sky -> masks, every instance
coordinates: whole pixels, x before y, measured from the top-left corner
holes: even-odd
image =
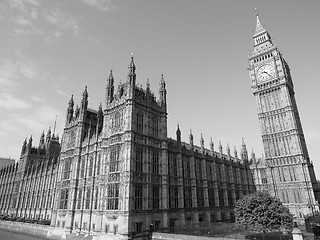
[[[56,116],[57,120],[55,132],[62,136],[68,103],[72,93],[76,104],[80,103],[83,90],[87,84],[89,97],[89,107],[96,110],[101,102],[104,106],[106,82],[111,69],[117,84],[125,81],[132,52],[134,56],[138,83],[145,87],[148,78],[153,92],[158,98],[159,82],[163,73],[166,82],[167,90],[168,120],[168,137],[175,138],[175,133],[178,123],[182,132],[182,141],[188,141],[188,135],[191,128],[196,145],[200,145],[200,135],[204,134],[205,146],[209,148],[210,137],[215,142],[216,150],[220,140],[225,150],[227,143],[232,150],[235,146],[239,153],[242,139],[246,142],[249,152],[253,149],[258,157],[262,156],[263,150],[255,100],[251,89],[248,69],[248,56],[253,50],[253,35],[256,23],[255,8],[257,8],[262,25],[266,28],[291,68],[297,103],[311,160],[314,164],[316,175],[320,177],[320,149],[318,144],[320,140],[320,111],[317,106],[320,102],[318,69],[320,48],[319,16],[320,0],[303,1],[293,0],[244,0],[240,1],[232,0],[192,0],[137,0],[133,1],[115,0],[1,0],[0,13],[0,157],[19,158],[23,141],[33,135],[33,145],[38,146],[42,131],[53,130]]]

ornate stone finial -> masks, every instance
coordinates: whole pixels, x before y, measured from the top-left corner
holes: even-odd
[[[256,11],[256,27],[254,36],[255,35],[259,34],[261,33],[265,31],[266,31],[263,27],[261,23],[259,17],[259,15]]]
[[[33,142],[32,136],[33,135],[31,135],[28,142],[27,148],[30,149],[31,149],[32,145],[32,140]]]
[[[202,133],[201,132],[200,141],[201,148],[204,148],[204,141]]]
[[[20,152],[24,153],[26,151],[27,143],[27,138],[25,138],[25,139],[22,146],[22,151]]]
[[[44,146],[45,140],[45,136],[44,131],[43,131],[40,138],[39,144],[39,148],[43,148]]]
[[[210,139],[210,149],[213,153],[214,151],[214,145],[212,137]]]
[[[234,145],[234,157],[237,159],[238,158],[237,153],[236,147]]]
[[[159,93],[160,97],[160,101],[161,105],[166,105],[166,85],[163,74],[161,76],[160,84]]]
[[[222,145],[220,139],[219,141],[219,148],[220,158],[222,156],[223,152],[223,150]]]
[[[51,138],[51,127],[49,127],[46,137],[46,141],[48,142]]]
[[[114,81],[113,72],[111,69],[110,72],[108,79],[108,85],[113,85]]]
[[[193,135],[191,130],[190,128],[189,141],[190,145],[193,146]]]
[[[87,100],[88,97],[87,86],[86,84],[84,91],[82,95],[83,95],[83,100]]]
[[[149,91],[150,91],[150,83],[149,79],[147,79],[146,86],[146,90]]]
[[[230,157],[231,157],[229,144],[227,143],[226,151],[227,151],[228,158],[230,159]]]
[[[177,128],[176,133],[178,143],[179,142],[181,142],[181,132],[179,126],[179,124],[177,124]]]
[[[74,104],[73,95],[71,95],[71,97],[69,101],[69,108],[73,108]]]
[[[134,74],[135,74],[136,66],[135,68],[133,53],[131,53],[131,61],[129,65],[129,75]]]

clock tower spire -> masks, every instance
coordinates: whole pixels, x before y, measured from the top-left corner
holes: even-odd
[[[318,211],[316,200],[320,197],[316,182],[313,166],[310,161],[297,106],[296,104],[294,88],[289,67],[281,53],[273,43],[267,30],[263,27],[257,13],[256,18],[256,29],[253,36],[254,44],[254,49],[252,54],[249,58],[249,66],[248,68],[251,80],[251,86],[257,103],[258,111],[258,118],[260,122],[262,139],[265,155],[264,161],[259,161],[264,165],[259,168],[253,168],[252,171],[261,171],[260,173],[256,172],[254,176],[260,176],[267,174],[267,181],[262,184],[256,183],[258,190],[267,190],[272,194],[280,198],[283,203],[287,205],[296,218],[302,220],[303,216]]]

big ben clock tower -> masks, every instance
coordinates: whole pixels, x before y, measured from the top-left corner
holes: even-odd
[[[258,162],[255,162],[252,167],[258,191],[259,190],[267,190],[273,195],[277,197],[287,206],[297,219],[303,219],[304,216],[314,214],[318,209],[318,205],[319,191],[316,184],[316,180],[312,163],[310,160],[295,98],[295,94],[289,66],[280,52],[273,42],[267,30],[261,24],[257,13],[257,18],[256,29],[253,37],[254,43],[254,48],[253,53],[249,58],[249,69],[251,81],[251,86],[257,103],[258,113],[258,117],[260,124],[265,157]]]

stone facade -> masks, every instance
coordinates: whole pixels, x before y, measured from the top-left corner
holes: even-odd
[[[181,142],[181,134],[178,127],[176,140],[167,138],[167,117],[166,84],[162,75],[159,90],[160,98],[157,102],[148,82],[145,90],[137,86],[136,81],[135,65],[132,57],[127,82],[119,84],[116,93],[114,89],[114,82],[112,71],[107,81],[105,109],[100,105],[97,111],[88,108],[88,94],[85,90],[79,107],[74,108],[73,97],[69,103],[63,137],[54,209],[51,224],[56,227],[62,227],[73,232],[85,232],[118,233],[124,235],[141,232],[153,224],[155,228],[171,228],[179,225],[208,223],[216,221],[230,221],[233,217],[232,211],[235,201],[243,195],[254,191],[253,179],[250,171],[248,155],[245,144],[242,145],[241,158],[231,156],[229,146],[227,150],[227,154],[223,154],[221,144],[218,153],[214,151],[212,141],[210,150],[204,148],[204,141],[201,136],[200,147],[193,146],[193,137],[191,132],[189,144]]]
[[[295,98],[295,93],[289,66],[281,53],[272,41],[268,32],[263,28],[257,14],[257,23],[255,33],[253,37],[254,41],[254,50],[252,55],[249,59],[249,70],[252,83],[252,90],[257,102],[258,116],[260,124],[265,157],[254,162],[251,167],[253,171],[257,190],[265,190],[278,197],[289,208],[296,218],[302,220],[305,215],[314,214],[318,209],[319,190],[316,180],[312,162],[310,161]]]
[[[12,164],[1,169],[0,170],[0,213],[27,219],[46,220],[51,220],[52,216],[53,203],[55,192],[55,187],[58,167],[58,160],[60,152],[60,145],[58,136],[51,135],[50,128],[45,138],[44,132],[41,136],[39,146],[38,148],[32,147],[32,137],[30,137],[29,141],[25,140],[22,147],[20,161],[16,164]]]

